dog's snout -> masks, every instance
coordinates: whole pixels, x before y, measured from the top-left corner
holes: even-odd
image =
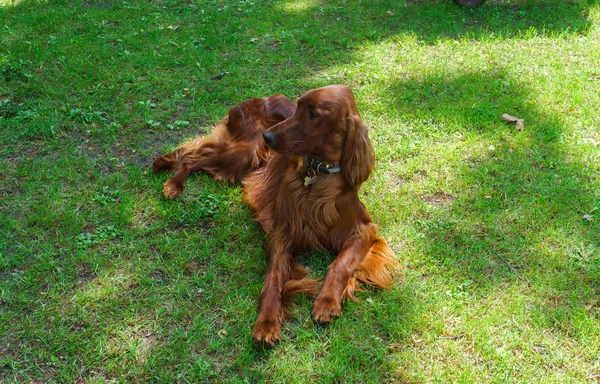
[[[269,131],[265,131],[262,135],[267,145],[272,146],[275,142],[276,138],[275,134]]]

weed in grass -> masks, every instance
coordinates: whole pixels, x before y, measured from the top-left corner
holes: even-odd
[[[119,202],[122,196],[123,196],[123,192],[118,189],[111,191],[108,186],[104,186],[102,191],[98,192],[92,197],[92,201],[98,202],[102,205],[107,205]]]
[[[105,226],[101,226],[95,229],[93,233],[88,232],[82,233],[77,236],[76,243],[78,248],[86,248],[90,246],[102,243],[116,238],[119,234],[118,230],[112,225]]]

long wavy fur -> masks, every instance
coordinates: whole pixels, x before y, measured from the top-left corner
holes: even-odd
[[[313,308],[313,319],[324,324],[341,315],[343,299],[355,301],[361,282],[383,289],[392,287],[399,265],[388,243],[378,235],[376,227],[358,195],[359,186],[368,179],[375,165],[374,151],[368,136],[368,130],[361,120],[352,92],[346,86],[331,86],[310,91],[301,97],[296,104],[280,95],[246,101],[232,108],[210,135],[194,139],[168,154],[158,157],[153,164],[154,171],[174,170],[174,174],[163,186],[163,194],[169,198],[177,198],[183,191],[185,181],[192,172],[207,171],[220,181],[243,183],[244,197],[267,236],[267,270],[259,301],[257,321],[252,331],[253,342],[271,346],[280,339],[280,323],[286,317],[296,295],[316,296]],[[297,259],[302,253],[312,249],[338,253],[322,283],[311,277]],[[340,173],[318,175],[307,184],[308,171],[304,156],[312,156],[327,164],[340,165]]]

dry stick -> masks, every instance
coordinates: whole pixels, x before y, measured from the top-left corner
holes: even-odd
[[[517,117],[512,116],[508,114],[505,113],[500,117],[507,122],[516,123],[516,129],[520,131],[524,130],[524,119],[521,119]]]
[[[515,273],[518,278],[527,282],[528,283],[529,283],[529,279],[525,277],[524,279],[513,266],[505,259],[499,254],[497,253],[493,253],[501,260]]]

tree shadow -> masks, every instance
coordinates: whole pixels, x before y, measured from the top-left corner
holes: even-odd
[[[430,132],[436,132],[420,147],[413,148],[412,153],[391,165],[390,175],[410,184],[421,183],[424,190],[413,214],[413,224],[422,235],[417,248],[423,252],[425,262],[442,268],[450,279],[457,279],[455,286],[465,279],[477,283],[479,294],[488,295],[500,286],[521,284],[539,299],[538,303],[549,303],[538,308],[546,325],[571,329],[571,323],[597,295],[597,287],[600,280],[600,267],[597,245],[600,240],[600,226],[597,220],[588,222],[587,216],[600,208],[600,201],[591,181],[596,178],[588,167],[573,158],[573,150],[563,138],[566,134],[564,124],[556,113],[538,109],[532,89],[500,70],[495,72],[472,73],[446,77],[437,76],[388,84],[389,108],[418,129],[414,133],[405,131],[399,140],[406,143]],[[436,162],[436,151],[443,151],[450,162],[445,170],[424,172],[410,164]],[[525,129],[521,132],[499,118],[505,112],[525,119]]]
[[[528,38],[536,36],[557,36],[565,33],[585,34],[592,25],[588,17],[589,9],[597,4],[596,0],[581,1],[537,0],[507,1],[488,1],[482,6],[474,8],[460,7],[450,1],[443,0],[431,1],[416,0],[397,2],[377,2],[367,1],[354,4],[352,11],[348,13],[349,3],[318,1],[296,8],[293,2],[279,1],[274,3],[274,8],[284,11],[288,17],[297,17],[300,22],[313,26],[327,26],[318,30],[319,36],[326,36],[335,30],[347,30],[346,36],[336,42],[336,46],[343,46],[349,41],[376,41],[395,35],[410,34],[420,41],[430,43],[445,39],[470,39],[475,40],[493,37],[514,38]]]
[[[386,4],[390,12],[380,13],[383,9],[370,2],[363,2],[361,12],[346,16],[346,21],[373,29],[373,33],[385,37],[391,34],[411,34],[417,39],[426,43],[431,43],[445,39],[471,39],[475,40],[495,37],[514,38],[512,37],[526,38],[538,35],[545,36],[554,36],[566,33],[575,33],[584,34],[589,30],[591,23],[587,16],[588,9],[597,2],[575,2],[530,0],[514,2],[498,1],[488,1],[483,6],[475,8],[466,8],[458,7],[451,1],[428,2],[424,1],[409,1]],[[325,2],[320,4],[326,8]]]
[[[333,65],[356,61],[356,48],[399,36],[410,36],[423,45],[446,39],[526,38],[570,34],[586,34],[592,24],[586,14],[598,0],[564,1],[555,0],[489,1],[477,8],[459,7],[449,0],[388,2],[344,2],[306,1],[242,2],[235,7],[223,2],[197,3],[171,0],[143,3],[76,1],[72,9],[63,7],[61,1],[51,1],[46,5],[47,15],[29,21],[22,17],[29,11],[38,12],[38,1],[26,0],[15,5],[0,8],[0,18],[6,21],[3,38],[7,51],[0,55],[0,74],[8,82],[20,82],[18,87],[0,90],[0,117],[21,136],[29,138],[51,136],[64,131],[79,135],[83,124],[70,112],[79,111],[88,121],[85,125],[117,123],[122,125],[117,134],[99,144],[109,153],[118,141],[117,137],[129,139],[143,131],[158,131],[166,134],[168,124],[185,117],[195,125],[218,120],[235,101],[281,92],[293,98],[307,90],[306,77]],[[124,23],[121,15],[136,15],[141,9],[152,16]],[[159,107],[140,113],[137,103],[150,100]],[[139,147],[152,147],[144,162],[156,154],[155,138]],[[118,116],[130,115],[132,110],[143,120],[116,121]],[[47,77],[55,77],[57,87],[41,90]],[[41,73],[45,60],[59,60],[58,70],[51,66]],[[48,20],[70,18],[77,15],[73,25]],[[69,95],[69,103],[62,107],[53,101]],[[132,45],[128,40],[137,40],[142,34],[147,45]],[[138,87],[137,79],[150,80],[150,86]],[[163,123],[159,128],[145,124],[148,120]],[[23,46],[38,54],[25,56]],[[80,90],[70,90],[75,77]],[[40,25],[38,32],[30,28],[32,24]],[[99,83],[107,89],[98,92]],[[99,96],[90,101],[90,93]],[[70,56],[65,51],[79,52]]]

